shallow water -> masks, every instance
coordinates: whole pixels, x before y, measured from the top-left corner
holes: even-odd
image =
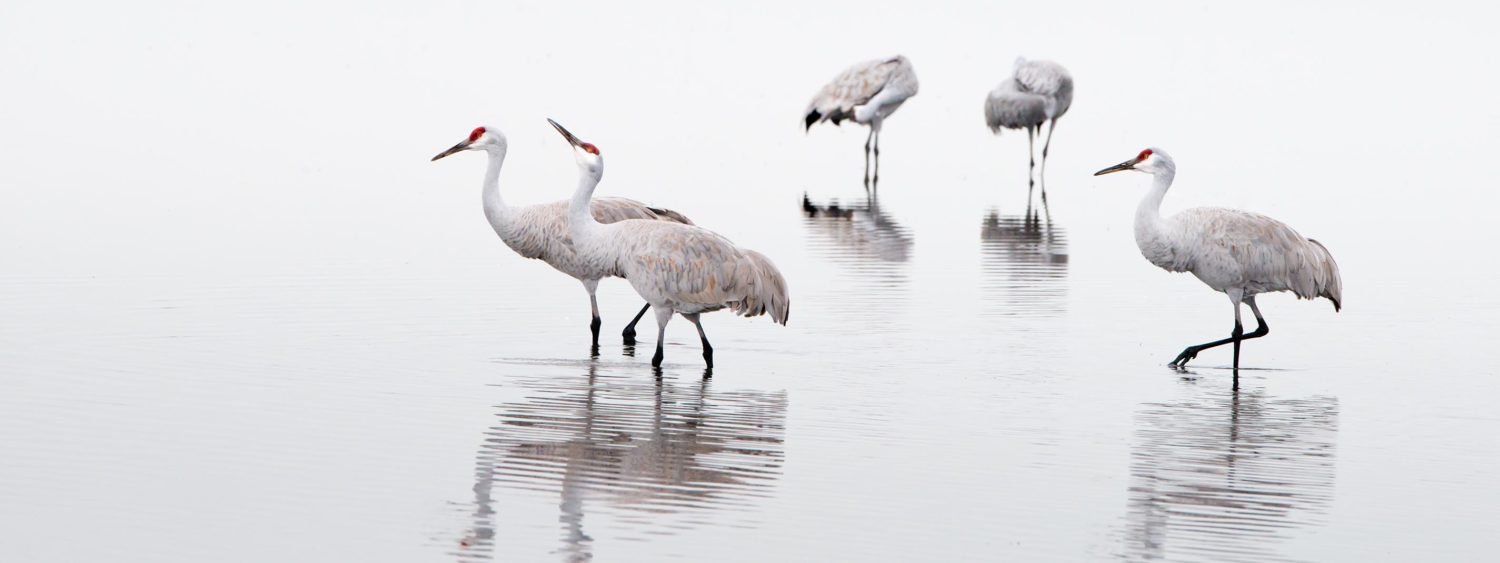
[[[1500,329],[1488,217],[1499,200],[1482,182],[1500,113],[1480,98],[1495,85],[1480,57],[1494,50],[1477,17],[1368,11],[1351,30],[1346,11],[1308,8],[1295,22],[1209,7],[1078,21],[1045,34],[1016,13],[814,14],[775,3],[749,14],[706,7],[642,13],[607,7],[587,22],[549,4],[417,10],[236,13],[173,8],[198,26],[162,27],[149,8],[80,21],[51,7],[25,6],[0,21],[0,42],[16,83],[32,85],[2,108],[0,208],[0,560],[704,561],[849,560],[1460,561],[1484,558],[1500,515],[1497,349],[1484,343]],[[513,204],[568,197],[574,167],[547,116],[601,147],[609,166],[599,192],[667,206],[773,259],[791,281],[791,323],[706,315],[717,367],[707,378],[691,323],[671,321],[664,369],[650,369],[651,320],[639,350],[620,346],[618,332],[641,304],[622,280],[603,282],[604,346],[589,354],[587,298],[579,284],[503,248],[479,213],[480,154],[427,161],[483,121],[511,137],[501,188]],[[1347,294],[1344,312],[1279,293],[1259,299],[1273,332],[1247,344],[1237,388],[1226,348],[1203,353],[1185,373],[1164,367],[1185,345],[1221,338],[1233,323],[1227,301],[1189,276],[1163,273],[1138,256],[1130,230],[1144,175],[1089,176],[1155,142],[1171,151],[1181,169],[1165,211],[1214,204],[1263,211],[1326,243],[1340,262]],[[859,185],[861,129],[798,128],[800,104],[845,63],[890,49],[891,36],[916,64],[924,89],[886,124],[877,199]],[[1027,206],[1025,139],[985,131],[978,103],[1020,50],[1059,59],[1079,77],[1079,99],[1058,129],[1047,171],[1048,206]],[[1432,121],[1417,142],[1368,119],[1393,105],[1389,97],[1344,95],[1416,64],[1466,85],[1453,93],[1466,118]],[[1152,83],[1114,45],[1154,54],[1171,74]],[[491,37],[504,62],[452,43],[468,33]],[[1316,116],[1265,81],[1329,100]],[[129,141],[74,151],[80,130]],[[935,32],[913,36],[879,32],[895,20]],[[852,14],[874,28],[869,35],[837,26]],[[45,32],[66,25],[80,41],[56,43]],[[1303,120],[1297,135],[1265,116]],[[119,85],[107,97],[88,93],[99,80]],[[256,29],[280,29],[286,37],[267,43]],[[1328,77],[1309,55],[1339,67]],[[988,38],[984,51],[956,38]],[[1189,24],[1235,20],[1244,28]]]

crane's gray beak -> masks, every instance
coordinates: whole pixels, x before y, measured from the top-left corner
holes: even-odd
[[[1098,171],[1093,176],[1098,176],[1126,170],[1134,170],[1134,165],[1140,162],[1136,159],[1132,159]]]
[[[431,161],[435,161],[456,153],[461,152],[469,148],[473,144],[468,141],[464,141],[457,144],[441,153],[438,154],[431,159]]]
[[[563,135],[570,144],[575,147],[579,147],[582,143],[582,141],[572,134],[562,126],[555,121],[549,118],[548,121],[559,133]]]

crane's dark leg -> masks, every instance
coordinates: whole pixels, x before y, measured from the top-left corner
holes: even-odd
[[[665,328],[670,320],[673,313],[672,309],[665,307],[657,306],[655,309],[655,314],[658,325],[658,339],[655,352],[652,359],[652,367],[660,367],[664,357]]]
[[[635,335],[636,337],[636,326],[650,308],[650,304],[646,303],[642,308],[634,317],[626,327],[622,333],[623,340],[623,344],[627,346],[632,346],[636,344]]]
[[[1231,343],[1235,344],[1237,352],[1241,341],[1266,336],[1269,332],[1269,327],[1254,302],[1254,296],[1244,298],[1244,303],[1249,304],[1258,322],[1258,327],[1250,333],[1244,333],[1239,317],[1238,300],[1236,304],[1236,326],[1232,332],[1231,337],[1202,344],[1188,347],[1175,359],[1168,365],[1175,368],[1182,368],[1199,353],[1205,350]],[[1238,352],[1235,356],[1235,369],[1238,370]]]
[[[703,328],[700,322],[700,315],[696,313],[692,314],[684,314],[683,316],[695,325],[699,334],[703,351],[703,355],[707,367],[711,369],[713,366],[713,349],[707,338]]]
[[[871,151],[875,133],[874,127],[871,127],[867,136],[867,140],[864,147],[865,151],[865,165],[864,174],[862,179],[867,192],[870,190],[871,183],[870,180],[870,165]]]
[[[1046,140],[1042,152],[1042,159],[1040,172],[1041,196],[1044,207],[1046,207],[1047,199],[1047,194],[1045,186],[1045,174],[1048,155],[1050,147],[1050,142],[1055,126],[1056,120],[1055,118],[1050,121]]]
[[[870,183],[872,192],[878,191],[879,165],[879,157],[880,153],[879,146],[879,139],[881,127],[881,122],[878,118],[873,124],[873,149],[874,169]]]
[[[1028,140],[1028,156],[1029,160],[1028,181],[1028,207],[1032,200],[1035,183],[1034,174],[1035,168],[1034,143],[1034,135],[1037,129],[1033,126],[1027,126]]]
[[[596,292],[598,280],[584,280],[583,283],[589,294],[591,309],[591,317],[590,328],[592,336],[592,350],[597,355],[598,343],[598,339],[602,323],[597,304]]]

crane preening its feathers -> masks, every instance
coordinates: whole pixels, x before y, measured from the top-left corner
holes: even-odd
[[[838,126],[846,119],[869,126],[870,130],[865,147],[866,164],[864,181],[867,189],[872,189],[878,182],[879,134],[884,120],[918,91],[918,82],[911,63],[903,56],[897,56],[861,62],[846,69],[821,89],[808,105],[804,113],[805,130],[822,121],[830,121]],[[872,151],[874,156],[874,175],[869,171]]]
[[[985,122],[994,134],[999,134],[1002,129],[1027,129],[1030,163],[1028,201],[1035,184],[1032,173],[1035,167],[1034,142],[1043,124],[1049,125],[1042,153],[1042,199],[1046,200],[1045,179],[1046,161],[1055,124],[1070,108],[1073,95],[1073,78],[1065,68],[1052,61],[1017,58],[1012,74],[986,96],[985,109]]]
[[[580,172],[579,184],[569,205],[568,220],[571,236],[580,258],[593,267],[619,272],[654,309],[660,332],[651,365],[659,367],[663,361],[665,328],[674,312],[696,325],[708,368],[713,366],[712,348],[699,320],[699,314],[727,308],[741,316],[769,315],[775,323],[787,324],[790,300],[785,278],[768,258],[757,252],[739,247],[712,231],[694,225],[657,221],[633,220],[603,223],[587,211],[604,169],[598,147],[582,141],[554,121],[548,121],[572,144]]]
[[[1160,205],[1175,176],[1175,163],[1168,154],[1157,148],[1147,148],[1131,159],[1096,172],[1095,176],[1129,170],[1144,172],[1154,176],[1153,186],[1139,205],[1134,228],[1136,241],[1143,255],[1154,264],[1171,272],[1190,272],[1210,287],[1227,295],[1234,307],[1236,322],[1229,338],[1187,347],[1170,365],[1177,368],[1183,367],[1201,351],[1228,343],[1234,346],[1234,369],[1237,377],[1241,341],[1268,335],[1269,329],[1253,298],[1260,293],[1290,291],[1302,299],[1328,298],[1338,312],[1341,308],[1341,280],[1338,267],[1331,253],[1319,242],[1302,236],[1289,226],[1266,216],[1231,209],[1215,208],[1193,208],[1164,219],[1160,214]],[[1259,325],[1254,332],[1244,333],[1240,315],[1240,303],[1249,305]]]
[[[507,139],[499,130],[484,126],[473,129],[466,139],[432,158],[433,162],[456,153],[471,150],[482,150],[488,154],[489,164],[482,188],[485,214],[492,227],[505,244],[523,257],[542,260],[556,269],[582,282],[590,297],[592,316],[591,320],[592,344],[597,349],[601,323],[595,290],[601,278],[621,275],[618,271],[585,263],[579,259],[569,239],[567,216],[568,201],[560,201],[521,207],[507,206],[499,192],[498,179],[508,148]],[[592,202],[591,211],[599,222],[612,223],[628,219],[646,220],[691,225],[691,220],[679,213],[665,209],[649,207],[639,202],[623,198],[602,198]],[[648,303],[623,330],[622,337],[627,345],[634,345],[635,325],[649,308]]]

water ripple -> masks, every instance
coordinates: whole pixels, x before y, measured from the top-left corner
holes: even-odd
[[[1124,539],[1124,557],[1129,560],[1159,560],[1290,561],[1276,550],[1297,529],[1318,524],[1332,502],[1338,407],[1336,399],[1328,397],[1288,400],[1269,399],[1260,391],[1229,390],[1173,404],[1146,404],[1138,416],[1137,442],[1134,447]]]
[[[492,494],[499,487],[558,494],[562,528],[558,553],[567,561],[591,560],[593,537],[584,530],[584,515],[589,512],[607,512],[630,528],[618,539],[637,540],[690,530],[710,522],[730,526],[754,525],[742,519],[706,518],[704,512],[754,508],[758,500],[769,496],[782,471],[787,400],[785,392],[713,392],[710,379],[678,385],[669,381],[641,379],[638,373],[605,376],[592,361],[578,376],[551,375],[515,381],[529,394],[524,401],[499,405],[496,424],[485,432],[476,460],[472,526],[463,536],[456,556],[469,561],[494,558],[495,510]]]

